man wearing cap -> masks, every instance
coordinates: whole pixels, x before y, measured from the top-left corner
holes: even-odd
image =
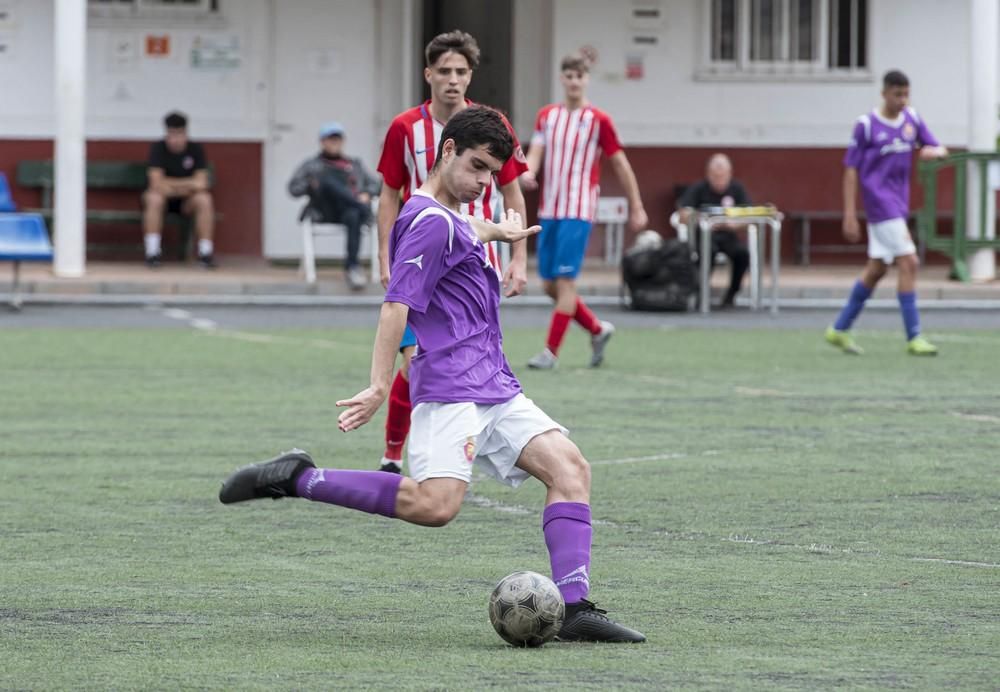
[[[309,203],[304,213],[313,215],[314,220],[325,223],[335,223],[345,225],[347,232],[346,274],[348,283],[352,289],[359,290],[365,286],[365,278],[359,264],[361,226],[371,219],[371,198],[379,193],[380,185],[378,179],[368,172],[359,159],[345,156],[343,152],[345,135],[343,126],[337,122],[328,122],[321,127],[319,133],[320,151],[316,156],[305,161],[297,168],[288,185],[289,191],[294,197],[308,195]]]

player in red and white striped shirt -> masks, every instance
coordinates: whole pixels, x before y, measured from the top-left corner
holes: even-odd
[[[425,182],[436,158],[444,125],[455,114],[473,104],[464,97],[479,61],[480,51],[475,37],[457,30],[436,36],[426,47],[424,77],[431,89],[431,99],[396,116],[388,128],[378,169],[383,178],[378,210],[379,259],[382,284],[387,287],[390,275],[388,256],[389,236],[402,203]],[[399,347],[405,358],[390,391],[386,425],[386,449],[382,461],[382,470],[400,473],[402,449],[409,430],[411,406],[409,396],[408,370],[416,347],[416,339],[408,328]],[[519,175],[527,170],[527,162],[510,124],[503,118],[514,139],[515,152],[478,199],[468,204],[466,212],[472,218],[492,221],[494,205],[500,204],[526,218],[524,198],[519,185]],[[491,261],[501,275],[507,297],[521,294],[526,283],[526,242],[513,243],[509,266],[501,270],[497,243],[488,244],[487,249]]]
[[[642,230],[648,221],[639,193],[637,181],[608,114],[590,105],[586,97],[590,69],[586,59],[579,55],[568,55],[561,62],[561,81],[565,94],[564,102],[545,106],[539,111],[528,155],[528,171],[521,176],[524,189],[536,189],[539,171],[543,177],[539,214],[542,230],[538,242],[538,264],[545,291],[556,302],[545,349],[529,360],[528,366],[539,369],[550,369],[556,367],[558,351],[570,321],[575,320],[592,335],[591,368],[602,364],[605,347],[615,328],[610,322],[599,320],[577,295],[576,278],[580,272],[595,212],[599,190],[600,161],[602,154],[608,157],[629,201],[629,230]]]

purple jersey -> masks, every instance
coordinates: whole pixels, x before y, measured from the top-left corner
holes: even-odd
[[[503,353],[499,314],[500,289],[498,276],[488,260],[484,247],[465,218],[442,205],[429,195],[418,189],[402,207],[391,233],[389,252],[392,273],[384,301],[403,303],[409,307],[408,323],[418,339],[418,351],[410,367],[410,394],[413,405],[426,402],[495,404],[506,402],[522,390]]]
[[[876,111],[859,117],[854,128],[851,141],[844,158],[844,165],[858,170],[864,207],[870,224],[893,219],[907,217],[909,208],[910,175],[913,151],[924,146],[937,146],[938,142],[914,110],[907,106],[894,121],[888,121]]]

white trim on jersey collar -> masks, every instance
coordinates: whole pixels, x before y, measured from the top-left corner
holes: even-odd
[[[431,200],[441,208],[460,220],[467,220],[468,216],[449,208],[436,199],[434,196],[422,190],[418,189],[413,192],[411,196],[421,196]]]
[[[897,128],[901,126],[905,119],[905,110],[900,112],[898,116],[893,120],[889,120],[883,117],[877,108],[872,111],[872,115],[882,123],[887,126]]]

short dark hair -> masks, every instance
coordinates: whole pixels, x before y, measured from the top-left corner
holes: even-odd
[[[187,117],[179,112],[176,111],[169,113],[165,116],[164,121],[166,128],[173,129],[186,129],[188,122]]]
[[[480,51],[477,40],[471,35],[458,29],[435,36],[425,47],[425,59],[427,68],[433,66],[441,56],[449,51],[454,52],[465,57],[471,69],[474,70],[478,67],[480,58]]]
[[[572,53],[563,57],[560,66],[560,72],[570,70],[579,72],[584,74],[589,73],[589,62],[586,57],[579,53]]]
[[[910,85],[908,77],[901,70],[889,70],[883,77],[883,89],[886,89],[896,87],[907,87]]]
[[[462,110],[449,119],[442,132],[434,167],[441,161],[444,142],[449,139],[454,140],[456,155],[460,155],[467,149],[486,145],[489,154],[504,163],[510,158],[514,150],[514,142],[513,137],[502,115],[494,109],[484,106],[472,106]]]

